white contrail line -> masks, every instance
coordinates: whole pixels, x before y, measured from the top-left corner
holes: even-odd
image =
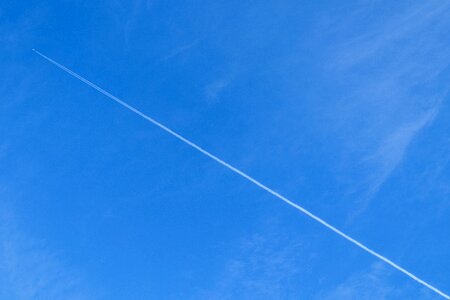
[[[365,251],[388,264],[399,271],[431,290],[443,297],[450,300],[450,296],[441,291],[395,263],[389,259],[373,250],[356,240],[346,234],[330,224],[309,211],[278,193],[273,190],[242,171],[231,165],[199,146],[147,115],[108,92],[64,66],[36,50],[32,48],[32,50],[43,58],[71,75],[101,93],[160,128],[210,158],[232,171],[236,173],[254,184],[264,190],[293,207],[337,234]]]

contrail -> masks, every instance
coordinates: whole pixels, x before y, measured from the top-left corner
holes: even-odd
[[[403,268],[389,259],[366,246],[317,216],[306,209],[273,190],[242,171],[226,162],[179,134],[147,115],[93,83],[52,59],[38,51],[34,49],[31,50],[43,58],[81,81],[119,104],[143,118],[185,143],[223,166],[236,173],[277,198],[283,201],[287,204],[303,213],[309,217],[358,247],[377,258],[383,261],[402,273],[443,297],[450,300],[450,296]]]

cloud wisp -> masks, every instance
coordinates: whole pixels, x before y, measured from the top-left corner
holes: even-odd
[[[361,300],[382,300],[405,299],[436,299],[435,295],[424,289],[420,291],[418,296],[416,290],[410,286],[399,287],[386,279],[390,277],[390,271],[386,269],[384,264],[378,263],[374,263],[366,270],[352,274],[342,282],[329,290],[318,293],[316,300],[331,300],[335,299],[346,300],[356,299]]]
[[[76,300],[91,299],[92,295],[83,285],[80,277],[69,270],[61,263],[57,256],[46,246],[45,242],[34,239],[19,229],[11,213],[7,214],[4,209],[0,217],[0,269],[1,285],[0,296],[10,299],[26,300],[29,299],[63,299]]]
[[[278,228],[271,226],[270,230],[253,234],[239,241],[236,253],[230,259],[226,261],[222,270],[211,287],[199,291],[192,299],[226,300],[229,299],[287,299],[296,298],[298,285],[294,283],[297,275],[304,271],[305,264],[300,264],[304,266],[299,268],[299,261],[309,260],[310,256],[305,258],[301,253],[303,248],[305,248],[305,243],[296,238],[288,236]],[[228,243],[226,248],[230,248]]]
[[[230,81],[231,80],[225,79],[219,79],[206,86],[205,91],[206,98],[209,100],[216,100],[221,92],[229,85]]]
[[[183,45],[173,50],[168,54],[164,57],[161,59],[164,61],[168,60],[184,53],[194,47],[199,43],[199,42],[198,38],[190,43]]]
[[[404,159],[409,145],[419,133],[433,122],[438,114],[446,94],[446,88],[441,82],[441,75],[448,70],[450,63],[450,46],[446,41],[450,24],[450,5],[441,1],[414,2],[408,8],[389,15],[362,22],[360,17],[375,13],[373,7],[361,9],[358,14],[350,15],[346,22],[339,21],[342,34],[332,44],[333,49],[326,65],[327,70],[345,89],[342,101],[331,103],[327,110],[333,112],[331,121],[336,125],[333,134],[340,135],[345,152],[350,158],[342,173],[349,174],[357,167],[359,174],[350,179],[352,193],[356,191],[359,199],[355,209],[359,214],[366,209],[373,198]],[[348,38],[348,32],[354,32],[352,36]],[[363,23],[360,30],[356,24]]]

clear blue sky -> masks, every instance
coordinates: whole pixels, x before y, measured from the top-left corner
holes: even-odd
[[[214,162],[41,59],[30,50],[34,47],[89,79],[360,240],[443,291],[450,292],[450,105],[448,97],[450,75],[450,4],[445,1],[245,1],[3,1],[0,5],[0,220],[0,300],[43,299],[215,299],[366,299],[443,299],[215,162]]]

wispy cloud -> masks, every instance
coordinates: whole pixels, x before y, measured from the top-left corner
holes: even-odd
[[[0,7],[0,51],[3,52],[1,56],[20,53],[24,51],[28,51],[32,47],[30,43],[35,42],[35,38],[32,34],[33,31],[48,18],[49,10],[46,6],[35,6],[31,5],[28,9],[23,11],[15,17],[11,18],[4,13],[8,12]],[[5,56],[5,60],[2,60],[1,64],[8,64],[12,61]]]
[[[343,282],[337,285],[334,289],[319,296],[317,299],[327,300],[336,299],[344,300],[348,299],[371,300],[385,300],[390,295],[392,295],[394,288],[386,284],[383,280],[383,273],[385,273],[384,266],[380,263],[375,263],[368,271],[352,275]]]
[[[14,217],[11,213],[6,213],[7,210],[3,209],[0,218],[0,289],[1,287],[0,295],[6,299],[28,300],[29,299],[68,299],[75,300],[92,299],[93,295],[84,285],[79,276],[72,272],[60,261],[55,253],[51,251],[44,241],[40,241],[32,238],[19,229]]]
[[[143,15],[153,8],[154,1],[146,0],[138,0],[128,1],[115,0],[107,2],[109,5],[105,7],[111,7],[111,15],[115,20],[115,24],[118,31],[122,33],[122,37],[124,42],[123,46],[125,49],[129,49],[131,45],[130,41],[133,33],[139,25]]]
[[[166,60],[173,58],[184,53],[188,51],[194,47],[199,43],[199,40],[197,39],[187,44],[182,45],[176,48],[171,51],[162,59],[163,61]]]
[[[230,84],[230,80],[222,78],[214,81],[205,87],[205,94],[207,99],[212,101],[217,99],[222,91]]]
[[[346,36],[338,39],[334,45],[331,58],[327,66],[334,77],[345,89],[343,100],[329,107],[335,126],[335,133],[341,136],[344,141],[344,147],[347,154],[349,166],[343,172],[350,173],[349,168],[355,168],[359,170],[350,186],[360,199],[357,211],[362,212],[392,173],[400,164],[407,153],[408,146],[422,129],[431,124],[438,114],[447,89],[439,79],[441,75],[450,65],[450,44],[445,40],[450,24],[450,4],[440,1],[415,2],[408,9],[396,13],[385,19],[371,22],[362,30],[356,29],[353,37]],[[350,19],[344,31],[348,32],[349,27],[355,26],[355,21]],[[358,14],[364,14],[362,9]]]
[[[429,28],[436,26],[442,26],[449,21],[442,19],[447,15],[450,8],[449,3],[433,0],[424,2],[417,1],[404,11],[398,12],[382,22],[374,24],[372,28],[344,41],[337,49],[338,51],[337,57],[339,58],[336,62],[341,68],[348,68],[377,56],[386,54],[386,50],[391,46],[396,51],[397,42],[413,37],[418,44],[411,47],[401,49],[401,51],[406,51],[405,56],[411,55],[411,49],[415,52],[425,52],[429,49],[421,49],[422,46],[435,48],[445,41],[435,41],[431,44],[423,43],[423,41],[434,39],[436,34],[444,34],[445,31],[440,31],[442,28]],[[417,36],[417,32],[425,29],[430,30],[431,36]],[[358,15],[366,15],[367,12],[364,8],[358,11]],[[395,57],[395,59],[404,58],[404,57]],[[374,6],[367,8],[370,10]]]
[[[316,297],[317,300],[332,300],[336,299],[343,300],[351,300],[355,299],[362,300],[384,300],[407,299],[420,299],[424,300],[431,299],[439,299],[440,297],[433,294],[425,289],[418,290],[418,286],[406,285],[400,286],[389,281],[390,272],[383,263],[374,263],[368,270],[357,272],[351,275],[342,282],[338,284],[330,290],[320,292]]]
[[[370,153],[363,159],[362,163],[374,170],[366,179],[365,185],[368,187],[361,205],[355,209],[352,213],[353,216],[357,215],[366,209],[370,199],[376,194],[382,185],[401,162],[409,145],[414,137],[422,129],[428,124],[432,123],[438,111],[439,107],[434,108],[429,110],[421,116],[413,120],[409,123],[403,124],[394,129],[394,131],[381,140],[378,147],[375,151]]]
[[[367,157],[367,161],[374,161],[378,164],[382,164],[381,169],[382,173],[375,176],[374,181],[376,180],[380,181],[379,185],[384,181],[385,177],[392,172],[393,168],[400,162],[403,157],[407,147],[411,140],[417,133],[421,129],[427,124],[432,122],[438,110],[437,108],[429,111],[419,118],[410,123],[404,124],[388,135],[381,142],[378,149],[371,155]],[[375,184],[374,189],[377,189]]]
[[[213,300],[240,299],[291,299],[295,298],[295,292],[298,291],[298,285],[293,283],[292,281],[301,269],[306,269],[308,264],[300,264],[299,260],[308,260],[309,258],[300,258],[301,250],[305,245],[297,239],[288,238],[285,234],[273,232],[269,233],[265,233],[255,234],[243,240],[239,244],[239,249],[238,254],[227,262],[222,272],[216,280],[216,285],[207,290],[203,290],[200,294],[195,296],[195,299],[209,299]]]

